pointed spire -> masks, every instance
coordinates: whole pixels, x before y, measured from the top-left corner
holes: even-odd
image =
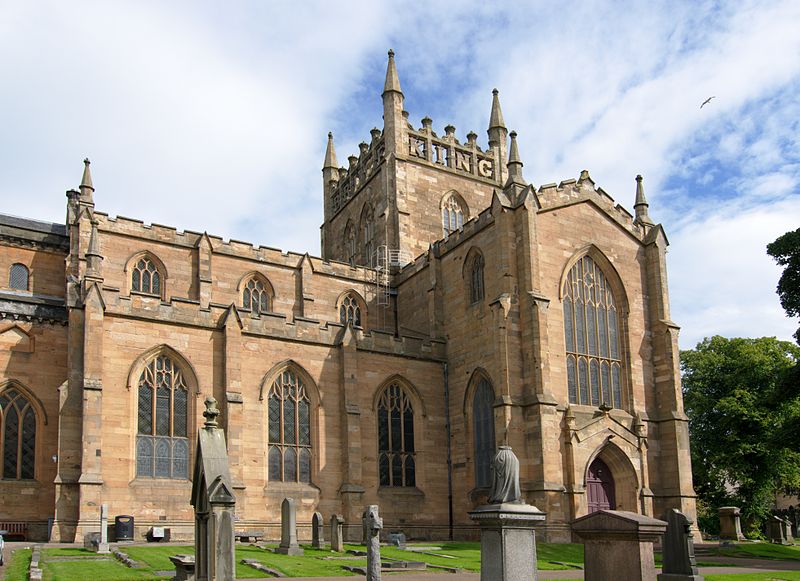
[[[394,58],[394,52],[391,48],[388,52],[388,61],[386,77],[383,94],[390,92],[396,92],[402,94],[402,92]]]
[[[522,170],[523,164],[519,155],[518,145],[516,139],[518,134],[514,131],[511,131],[510,135],[511,141],[509,152],[509,156],[507,165],[508,169],[508,178],[505,185],[506,189],[510,184],[515,184],[524,186],[528,185],[522,174]]]
[[[93,186],[90,168],[90,160],[87,158],[84,159],[84,170],[79,188],[82,201],[93,203],[93,193],[95,189]]]
[[[499,128],[506,129],[499,100],[499,92],[496,88],[492,90],[493,98],[489,126],[490,131],[495,128]]]
[[[328,168],[337,168],[338,166],[334,145],[333,134],[329,131],[326,151],[324,164],[323,169]]]
[[[100,253],[99,242],[99,238],[97,226],[98,222],[96,220],[92,220],[91,225],[91,229],[88,247],[86,253],[87,266],[86,275],[93,278],[102,278],[101,267],[103,257]]]
[[[637,175],[636,180],[637,184],[636,189],[636,194],[634,206],[635,214],[635,223],[646,225],[654,225],[650,218],[648,210],[649,205],[646,199],[642,183],[643,179],[641,175]]]

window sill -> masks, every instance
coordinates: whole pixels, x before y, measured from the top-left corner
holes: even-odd
[[[378,496],[411,497],[417,497],[421,499],[425,497],[425,493],[415,486],[410,486],[406,487],[402,486],[380,486],[378,489]]]
[[[275,481],[273,482],[267,482],[263,488],[264,495],[269,495],[289,493],[301,496],[312,496],[319,495],[321,491],[317,486],[312,483]]]
[[[137,477],[129,482],[129,486],[135,488],[155,488],[159,489],[164,488],[191,488],[192,484],[191,479],[176,478],[174,479],[168,478]]]

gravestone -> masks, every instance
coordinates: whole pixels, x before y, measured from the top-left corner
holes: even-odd
[[[235,503],[227,453],[227,448],[223,429],[218,426],[217,419],[220,414],[216,401],[212,396],[205,400],[206,409],[203,414],[206,419],[204,426],[199,430],[192,484],[191,503],[195,511],[195,577],[197,581],[227,581],[235,579],[234,531]],[[187,559],[181,561],[188,563]]]
[[[740,509],[737,507],[720,507],[718,511],[720,522],[720,539],[737,541],[742,540],[746,540],[741,530],[740,517]]]
[[[788,518],[784,518],[785,532],[785,537],[788,544],[794,544],[794,539],[792,531],[792,526],[791,522]]]
[[[656,581],[656,575],[653,551],[653,543],[663,535],[667,527],[666,522],[628,511],[600,510],[580,518],[573,522],[572,531],[584,541],[584,559],[585,581],[620,581],[625,580],[648,581]]]
[[[663,539],[663,556],[662,573],[657,576],[657,581],[702,581],[704,577],[699,575],[694,552],[693,535],[691,531],[692,520],[676,509],[670,509],[663,518],[667,523],[667,529]]]
[[[406,542],[407,540],[405,534],[402,532],[391,532],[388,536],[388,542],[398,548],[404,550],[406,549]]]
[[[367,568],[366,581],[380,581],[381,577],[380,532],[383,527],[383,523],[382,519],[379,515],[379,509],[377,505],[369,505],[364,512],[363,522],[363,526],[367,533]]]
[[[324,544],[324,523],[322,515],[318,512],[314,512],[312,519],[312,547],[318,549],[323,548]]]
[[[290,498],[285,498],[282,503],[281,510],[281,541],[280,546],[276,548],[276,552],[287,555],[300,556],[304,555],[304,550],[300,548],[297,539],[297,528],[296,507],[294,499]]]
[[[771,543],[786,545],[788,543],[785,534],[785,523],[783,519],[777,516],[771,516],[767,522],[767,535]]]
[[[534,506],[524,503],[521,498],[519,482],[519,463],[511,448],[507,446],[501,446],[493,459],[491,488],[487,505],[483,505],[469,513],[470,518],[478,523],[481,529],[481,581],[535,581],[538,577],[536,563],[536,544],[534,527],[542,523],[546,515]]]
[[[340,552],[344,552],[343,531],[344,518],[338,514],[332,514],[330,521],[330,527],[331,549],[333,551]]]
[[[108,539],[108,504],[102,503],[100,509],[100,537],[97,552],[101,554],[110,554]]]

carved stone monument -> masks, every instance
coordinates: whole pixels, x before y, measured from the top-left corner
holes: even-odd
[[[312,548],[320,549],[324,547],[324,523],[322,515],[318,512],[314,512],[312,519]]]
[[[584,542],[584,551],[585,581],[619,581],[623,580],[656,581],[656,576],[653,551],[653,543],[663,535],[667,526],[666,522],[632,512],[609,510],[601,510],[582,517],[573,522],[572,529]]]
[[[343,531],[344,517],[338,514],[332,514],[330,521],[330,527],[331,549],[333,551],[340,552],[344,552]]]
[[[519,482],[519,463],[511,448],[501,445],[493,461],[491,487],[488,499],[489,504],[481,506],[469,513],[470,518],[478,523],[481,529],[481,581],[535,581],[538,577],[536,563],[536,544],[534,527],[544,522],[546,515],[534,506],[524,503],[521,498]]]
[[[662,573],[657,576],[657,581],[702,581],[704,577],[699,575],[694,552],[693,535],[691,531],[692,520],[676,509],[670,509],[663,518],[667,523],[667,529],[663,541],[663,558]]]
[[[742,540],[746,540],[741,530],[740,517],[740,509],[737,507],[720,507],[718,511],[720,522],[720,539],[737,541]]]
[[[379,515],[379,509],[377,505],[369,505],[364,512],[363,522],[364,528],[367,532],[367,570],[366,581],[380,581],[381,575],[380,536],[380,532],[383,527],[383,523],[382,519]]]
[[[281,510],[281,542],[276,551],[278,553],[296,556],[304,555],[304,551],[299,545],[297,539],[297,528],[296,507],[294,499],[290,498],[285,498],[282,503]]]
[[[771,516],[767,522],[767,535],[771,543],[786,545],[789,544],[786,538],[786,524],[784,520],[777,516]]]
[[[106,554],[110,553],[108,539],[108,504],[102,503],[100,509],[100,537],[97,552],[101,554]]]
[[[198,436],[191,499],[191,503],[195,511],[195,541],[196,581],[227,581],[235,579],[234,530],[235,501],[229,467],[224,431],[218,426],[217,419],[220,413],[216,401],[212,396],[205,400],[206,409],[203,414],[206,419],[204,426],[198,432]]]

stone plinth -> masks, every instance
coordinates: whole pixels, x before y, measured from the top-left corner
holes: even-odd
[[[729,540],[746,540],[741,530],[740,519],[740,509],[737,507],[720,507],[718,511],[720,522],[720,539]]]
[[[534,506],[521,503],[504,503],[502,504],[484,505],[469,513],[470,518],[479,524],[481,531],[481,581],[533,581],[537,580],[535,526],[543,524],[546,515]]]
[[[639,514],[625,511],[602,510],[580,518],[573,522],[572,531],[584,541],[585,581],[618,581],[623,580],[656,581],[656,574],[653,552],[653,543],[665,533],[667,526],[666,522]]]

